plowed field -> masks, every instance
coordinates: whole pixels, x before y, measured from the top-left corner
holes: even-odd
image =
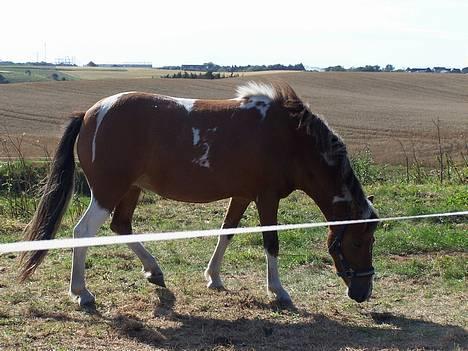
[[[403,146],[409,156],[415,154],[420,161],[435,163],[438,150],[437,136],[434,121],[440,120],[443,148],[455,157],[468,152],[468,75],[452,74],[362,73],[333,73],[289,72],[283,73],[248,75],[243,77],[217,80],[162,79],[158,78],[131,79],[83,80],[74,81],[10,84],[0,86],[0,137],[6,140],[6,134],[15,137],[25,134],[22,149],[27,157],[41,157],[45,151],[38,145],[46,145],[49,151],[53,151],[69,112],[87,109],[100,98],[119,92],[136,90],[184,97],[207,98],[229,98],[234,96],[235,87],[248,80],[270,80],[281,79],[291,84],[301,97],[310,104],[312,110],[324,116],[332,127],[342,136],[352,152],[369,147],[378,162],[404,163]],[[0,156],[6,157],[6,150],[1,150]]]

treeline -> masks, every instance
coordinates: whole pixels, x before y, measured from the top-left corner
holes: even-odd
[[[189,73],[185,71],[182,73],[183,72],[179,72],[172,74],[162,75],[161,78],[171,78],[175,79],[179,78],[190,79],[220,79],[234,77],[238,77],[239,75],[232,72],[231,73],[227,75],[224,73],[213,73],[212,71],[208,71],[203,73],[198,73],[198,74],[191,72]]]
[[[346,72],[382,72],[382,71],[386,72],[390,72],[394,71],[394,66],[390,64],[389,64],[382,68],[378,65],[369,65],[357,67],[351,67],[347,69],[340,65],[334,66],[330,66],[324,69],[324,70],[328,72],[330,71],[337,72],[341,71]]]
[[[187,71],[200,71],[223,72],[250,72],[259,71],[282,70],[305,71],[305,66],[301,63],[293,65],[284,65],[280,64],[266,65],[253,65],[239,66],[235,65],[229,66],[224,66],[218,65],[212,62],[208,62],[201,65],[190,65],[172,66],[168,66],[158,67],[161,69],[165,69]]]
[[[30,62],[18,63],[11,61],[0,61],[0,66],[31,66],[50,67],[54,67],[59,65],[48,62],[43,61],[37,62]],[[72,66],[77,66],[75,65],[69,65]]]
[[[405,69],[395,69],[393,65],[389,64],[384,67],[377,65],[370,65],[355,67],[345,68],[340,65],[334,66],[330,66],[324,69],[327,72],[400,72],[433,73],[468,73],[468,67],[460,68],[439,67],[413,68],[409,67]]]

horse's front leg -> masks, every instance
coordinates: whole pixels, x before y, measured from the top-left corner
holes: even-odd
[[[223,289],[223,284],[220,275],[220,269],[225,251],[233,236],[234,235],[223,235],[218,237],[218,242],[214,252],[209,262],[204,274],[207,281],[207,287],[214,289]],[[250,202],[250,200],[239,198],[231,198],[225,218],[223,223],[222,228],[236,228],[238,225],[244,213]]]
[[[267,267],[267,286],[268,292],[274,295],[277,301],[283,304],[291,304],[292,302],[289,294],[283,287],[279,278],[278,263],[279,244],[277,231],[269,231],[267,232],[263,232],[263,238]],[[276,225],[277,223],[277,214],[279,203],[279,198],[272,195],[258,196],[256,203],[262,227],[263,226]]]

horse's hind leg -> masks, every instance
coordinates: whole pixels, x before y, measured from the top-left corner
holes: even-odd
[[[92,293],[87,290],[85,282],[85,262],[87,247],[73,248],[72,269],[70,287],[70,295],[82,306],[88,305],[94,303],[95,299]],[[75,226],[73,234],[74,238],[91,237],[95,236],[98,230],[110,215],[110,211],[100,206],[93,195],[85,213],[76,226]]]
[[[133,186],[121,200],[115,209],[111,224],[111,230],[118,234],[132,234],[132,227],[131,223],[134,211],[138,202],[139,196],[141,192],[140,188]],[[144,247],[141,243],[129,243],[128,246],[139,258],[143,265],[143,271],[145,276],[149,282],[165,287],[165,284],[162,272],[155,259]]]
[[[215,289],[223,289],[223,284],[220,277],[220,268],[225,251],[233,236],[234,235],[223,235],[218,237],[218,242],[214,252],[205,271],[205,277],[207,281],[207,287]],[[231,198],[227,212],[223,223],[222,228],[236,228],[238,225],[244,213],[250,202],[250,200],[239,198]]]

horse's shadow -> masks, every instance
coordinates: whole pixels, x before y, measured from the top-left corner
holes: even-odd
[[[193,350],[226,348],[231,349],[306,350],[367,349],[466,349],[468,345],[468,332],[459,326],[440,324],[396,315],[389,313],[371,313],[367,315],[374,320],[374,326],[361,326],[333,319],[319,313],[315,314],[290,306],[282,306],[253,301],[253,307],[274,312],[294,314],[300,316],[299,320],[307,318],[307,322],[286,322],[280,318],[271,318],[267,320],[253,317],[239,319],[202,317],[179,313],[174,310],[176,299],[174,294],[169,289],[157,288],[156,293],[158,300],[154,307],[153,313],[155,317],[167,322],[157,327],[134,316],[120,315],[110,318],[103,315],[93,308],[85,310],[95,323],[104,323],[110,326],[120,337],[129,339],[140,344],[158,348]],[[70,318],[62,314],[48,314],[38,313],[35,317],[80,322],[80,318]]]
[[[331,319],[322,314],[311,314],[291,306],[281,306],[255,301],[257,307],[274,311],[282,311],[286,313],[296,313],[303,317],[309,317],[310,322],[302,323],[286,323],[272,319],[266,320],[253,318],[236,320],[209,318],[180,314],[174,311],[175,295],[167,289],[157,289],[159,301],[154,310],[155,318],[166,318],[174,322],[177,326],[161,329],[155,328],[136,318],[121,315],[111,321],[113,327],[120,335],[146,345],[189,350],[214,349],[224,346],[240,349],[291,349],[296,350],[358,348],[367,349],[396,348],[407,349],[451,349],[457,346],[464,348],[468,345],[468,333],[458,326],[446,325],[394,315],[390,313],[371,313],[370,317],[375,321],[376,327],[360,327]]]

